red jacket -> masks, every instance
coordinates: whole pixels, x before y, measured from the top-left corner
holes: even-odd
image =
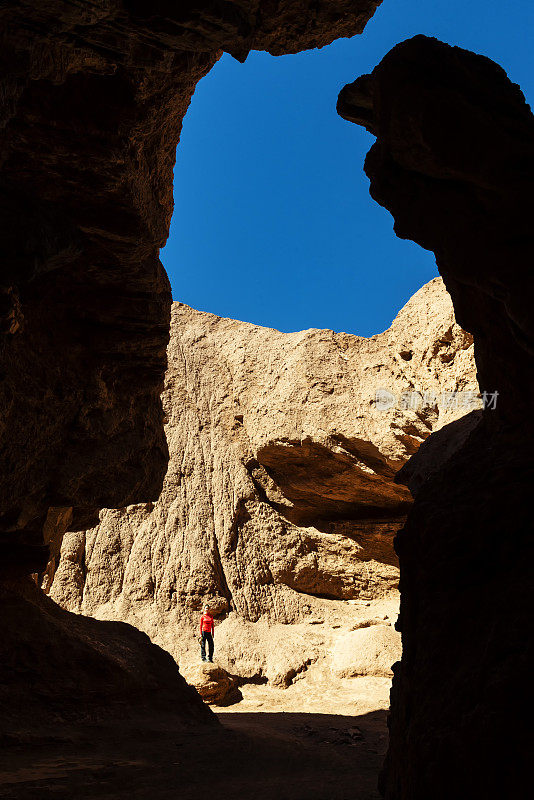
[[[214,620],[212,616],[208,614],[202,614],[200,621],[200,633],[207,632],[214,634]]]

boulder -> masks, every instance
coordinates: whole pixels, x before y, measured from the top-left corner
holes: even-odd
[[[187,682],[194,687],[206,703],[216,705],[228,705],[242,699],[239,691],[237,677],[230,675],[227,671],[217,664],[207,662],[184,668]]]
[[[401,658],[401,636],[390,625],[371,625],[367,627],[361,627],[339,637],[332,651],[332,669],[340,677],[346,678],[364,675],[388,677],[392,676],[392,665]]]

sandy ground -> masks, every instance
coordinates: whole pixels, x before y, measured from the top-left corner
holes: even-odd
[[[216,712],[220,725],[189,729],[177,728],[175,722],[157,719],[58,729],[57,735],[36,737],[32,740],[5,742],[0,755],[0,798],[43,800],[84,798],[157,800],[164,798],[187,800],[205,797],[231,800],[379,800],[376,785],[387,742],[385,709],[375,709],[387,696],[389,681],[385,679],[361,678],[348,681],[342,691],[332,689],[333,697],[318,692],[300,692],[298,685],[284,691],[261,686],[244,686],[244,700],[237,705]],[[328,708],[333,713],[320,713],[319,708]]]
[[[51,725],[51,720],[32,720],[32,730],[20,730],[0,738],[0,800],[124,800],[194,800],[380,800],[376,787],[387,744],[386,711],[389,704],[390,678],[378,677],[339,678],[335,673],[329,653],[335,639],[366,617],[395,620],[398,599],[394,597],[370,603],[323,602],[322,624],[301,624],[306,637],[317,637],[323,655],[293,677],[291,685],[284,689],[270,683],[247,683],[241,686],[241,701],[225,708],[211,707],[215,714],[211,724],[184,726],[183,716],[155,716],[98,723]],[[275,644],[287,636],[289,626],[280,626],[271,633]],[[190,654],[199,663],[198,645]]]
[[[285,690],[272,688],[265,685],[243,685],[240,690],[244,698],[239,702],[224,708],[211,707],[218,714],[237,713],[306,713],[318,715],[331,714],[350,717],[363,715],[372,711],[388,709],[391,679],[378,677],[364,677],[334,680],[330,673],[325,681],[323,665],[315,665],[305,673],[305,679],[295,682]]]
[[[381,677],[338,678],[333,674],[325,645],[325,655],[296,676],[286,690],[269,684],[252,683],[241,686],[242,701],[225,708],[211,707],[215,714],[213,724],[184,727],[180,717],[153,717],[80,725],[59,724],[51,728],[46,720],[35,720],[34,730],[0,738],[0,799],[5,800],[124,800],[198,800],[378,800],[377,781],[387,745],[386,710],[389,704],[390,679]],[[349,621],[388,613],[392,620],[396,615],[395,599],[353,607]],[[331,619],[325,620],[323,641],[349,628],[337,621],[338,606],[332,603]]]

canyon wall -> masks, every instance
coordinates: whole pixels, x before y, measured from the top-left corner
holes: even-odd
[[[99,508],[157,499],[168,460],[160,405],[171,298],[157,252],[165,240],[172,211],[172,167],[182,119],[197,81],[225,49],[241,60],[252,47],[280,55],[360,32],[378,4],[373,0],[321,2],[186,2],[105,0],[97,4],[47,0],[30,3],[7,0],[0,11],[3,29],[0,149],[2,374],[0,554],[3,641],[23,631],[31,615],[45,614],[45,597],[24,606],[32,587],[21,578],[43,568],[67,528],[83,530],[94,523]],[[389,799],[523,796],[529,783],[526,742],[518,727],[518,687],[529,687],[532,654],[525,649],[532,623],[529,489],[532,483],[532,233],[530,205],[533,165],[533,119],[518,88],[488,59],[420,37],[395,48],[375,71],[344,92],[339,107],[344,116],[365,125],[379,137],[366,162],[374,197],[393,212],[397,233],[433,250],[463,327],[473,333],[481,388],[500,393],[496,414],[489,411],[456,455],[421,488],[409,522],[398,540],[402,574],[404,660],[395,680],[391,726],[392,741],[382,787]],[[74,685],[92,660],[85,657],[71,664],[63,659],[64,681],[54,694],[58,666],[51,659],[40,664],[50,678],[42,701],[59,708],[68,694],[68,668]],[[23,649],[13,648],[2,677],[20,699],[29,679]],[[63,641],[50,640],[49,652],[64,654],[77,619],[66,615]],[[93,655],[105,628],[95,625],[86,639]],[[298,487],[288,499],[294,505],[310,503]],[[21,614],[14,610],[13,600],[23,585]],[[36,622],[34,632],[50,630]]]
[[[451,300],[440,279],[434,279],[415,294],[384,333],[368,338],[325,330],[310,330],[289,334],[200,312],[178,303],[173,303],[167,373],[163,397],[170,464],[158,502],[102,512],[98,527],[66,534],[58,560],[51,562],[45,582],[51,596],[66,609],[102,618],[125,620],[141,628],[183,663],[189,649],[197,655],[196,630],[198,612],[207,600],[218,616],[218,659],[227,657],[237,630],[244,632],[258,654],[259,675],[284,680],[268,659],[278,659],[289,633],[278,626],[339,615],[342,609],[332,601],[370,601],[395,594],[399,575],[392,542],[413,501],[407,488],[395,480],[397,472],[432,433],[479,406],[471,337],[455,323]],[[312,657],[301,641],[287,660],[289,671]],[[251,677],[251,653],[233,660],[231,671]]]
[[[155,500],[160,493],[168,459],[160,397],[165,372],[171,302],[170,287],[157,253],[168,235],[173,206],[172,173],[182,120],[198,80],[208,72],[224,50],[243,60],[251,48],[282,54],[327,44],[337,37],[360,33],[380,0],[337,0],[328,3],[212,0],[105,0],[95,3],[62,0],[8,1],[1,4],[2,43],[0,89],[0,238],[2,254],[0,280],[0,476],[0,592],[2,627],[7,638],[24,628],[22,609],[44,618],[33,630],[49,631],[49,604],[33,596],[29,575],[44,570],[51,554],[57,554],[66,528],[83,530],[97,521],[99,509]],[[64,663],[64,683],[49,674],[49,705],[72,708],[65,682],[90,684],[91,657]],[[28,683],[27,663],[20,648],[15,648],[5,678],[15,698]],[[80,632],[79,620],[62,616],[64,641],[56,654],[60,664],[70,628]],[[93,625],[85,643],[98,662],[98,629]],[[42,637],[34,642],[51,653],[59,639]],[[178,675],[174,693],[184,697]],[[93,673],[95,703],[100,682]],[[133,632],[125,632],[125,653]],[[45,681],[47,660],[41,662]]]
[[[516,797],[529,793],[531,736],[520,722],[532,683],[532,527],[530,507],[533,435],[530,407],[533,379],[533,274],[534,240],[531,217],[531,190],[534,174],[534,118],[521,92],[500,67],[488,59],[419,35],[395,47],[369,75],[363,76],[341,91],[337,108],[343,117],[364,126],[377,137],[365,161],[373,198],[393,213],[396,233],[434,251],[438,267],[451,294],[459,323],[473,334],[480,388],[499,395],[496,409],[485,409],[482,420],[453,456],[421,486],[415,479],[416,500],[407,523],[394,542],[400,561],[402,659],[393,681],[389,755],[382,778],[382,791],[388,800]]]
[[[71,527],[86,528],[101,508],[157,499],[168,459],[163,431],[160,398],[165,367],[171,297],[168,281],[157,254],[167,237],[172,211],[172,170],[182,121],[196,84],[225,50],[243,59],[252,47],[279,54],[327,44],[337,37],[360,33],[379,0],[277,3],[264,0],[249,3],[200,0],[185,3],[108,0],[97,4],[42,0],[35,3],[3,2],[0,19],[4,31],[0,155],[2,270],[0,313],[2,320],[2,414],[0,434],[2,564],[26,573],[39,570],[48,558],[42,531],[50,508],[73,508]]]

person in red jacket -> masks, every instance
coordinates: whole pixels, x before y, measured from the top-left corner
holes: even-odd
[[[209,662],[213,662],[214,642],[214,620],[210,612],[209,607],[205,606],[200,621],[201,651],[201,658],[204,663],[206,660],[206,642],[208,645],[208,658]]]

